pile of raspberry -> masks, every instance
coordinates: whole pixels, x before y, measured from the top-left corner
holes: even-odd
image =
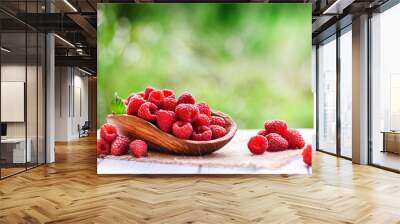
[[[100,137],[97,141],[97,156],[105,156],[111,154],[115,156],[118,156],[126,154],[129,152],[134,156],[138,158],[142,157],[147,156],[147,151],[148,145],[143,141],[138,139],[134,140],[126,136],[122,135],[118,135],[116,127],[112,124],[106,123],[100,129]]]
[[[300,132],[295,129],[289,128],[286,122],[281,120],[267,120],[264,124],[265,129],[258,132],[256,136],[251,137],[248,143],[248,148],[250,152],[256,155],[260,155],[267,151],[272,152],[281,151],[291,149],[301,149],[305,147],[305,142]],[[303,159],[307,165],[311,166],[311,147],[309,144],[305,149],[303,155]]]
[[[156,125],[161,130],[182,139],[201,141],[206,141],[219,138],[226,135],[225,121],[224,118],[217,116],[213,116],[210,108],[207,103],[203,102],[196,103],[194,96],[188,92],[183,92],[177,99],[173,90],[165,89],[158,89],[151,87],[147,87],[143,92],[133,93],[128,96],[125,102],[127,114],[139,117]]]

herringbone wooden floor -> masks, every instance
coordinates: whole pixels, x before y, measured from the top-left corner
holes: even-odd
[[[340,159],[321,153],[314,153],[314,172],[312,176],[273,176],[269,175],[249,176],[97,176],[96,171],[95,138],[91,137],[80,141],[57,145],[56,163],[40,167],[7,179],[0,181],[0,223],[175,223],[326,223],[400,223],[400,175],[371,167],[352,165],[349,161]]]

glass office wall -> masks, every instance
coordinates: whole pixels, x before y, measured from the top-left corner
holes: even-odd
[[[26,151],[27,144],[26,137],[25,98],[26,100],[26,60],[27,56],[26,51],[26,32],[14,32],[6,33],[2,32],[1,37],[2,54],[1,61],[1,107],[0,105],[2,130],[1,149],[2,169],[1,171],[2,177],[11,175],[22,171],[26,169],[26,162],[30,157],[30,150]]]
[[[340,97],[340,155],[348,158],[352,158],[352,36],[351,25],[342,31],[339,39],[340,43],[340,93],[339,91]]]
[[[334,36],[319,45],[318,50],[318,60],[317,58],[318,66],[318,115],[318,149],[324,151],[331,153],[336,153],[336,83],[336,36]]]
[[[34,28],[24,23],[17,20],[10,14],[0,12],[0,39],[1,55],[0,59],[1,83],[0,89],[1,95],[1,128],[0,161],[0,178],[4,178],[11,175],[21,172],[41,164],[45,162],[45,71],[44,67],[45,63],[45,35]],[[24,12],[35,13],[39,10],[39,1],[32,1],[27,4],[22,1],[18,3],[18,8]],[[3,4],[4,3],[0,3],[0,8]]]
[[[400,20],[400,6],[399,4],[381,13],[373,15],[371,22],[372,45],[371,54],[372,59],[371,86],[371,109],[370,113],[371,121],[371,131],[372,148],[370,154],[370,159],[373,164],[396,170],[400,170],[400,65],[399,61],[400,43],[400,33],[398,28],[398,24]]]

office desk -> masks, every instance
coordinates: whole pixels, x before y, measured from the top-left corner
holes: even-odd
[[[1,156],[6,162],[7,163],[21,163],[30,162],[31,160],[31,145],[32,143],[30,138],[27,138],[27,142],[26,153],[25,152],[25,138],[8,138],[4,139],[1,139]]]

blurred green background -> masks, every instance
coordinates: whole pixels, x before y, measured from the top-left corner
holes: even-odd
[[[98,125],[105,123],[105,117],[110,111],[110,103],[115,91],[124,98],[130,93],[140,91],[149,85],[159,88],[168,88],[174,90],[178,95],[185,90],[192,92],[198,101],[207,101],[212,108],[226,113],[232,116],[241,128],[261,128],[266,119],[286,119],[291,127],[313,128],[313,96],[311,90],[311,4],[290,4],[99,4],[98,27]]]

